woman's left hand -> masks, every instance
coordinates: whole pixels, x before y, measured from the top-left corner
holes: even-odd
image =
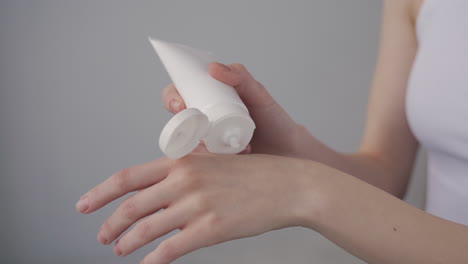
[[[313,210],[315,201],[307,200],[310,195],[310,173],[307,168],[309,161],[266,155],[216,155],[203,153],[190,155],[178,160],[160,159],[120,171],[85,194],[77,204],[77,210],[83,213],[89,213],[132,191],[139,191],[122,202],[112,215],[103,223],[98,234],[98,241],[104,244],[108,244],[115,240],[134,223],[139,221],[134,228],[119,238],[114,245],[114,252],[120,256],[127,255],[148,243],[176,229],[181,229],[179,232],[160,243],[156,249],[145,257],[142,263],[169,263],[186,254],[200,248],[235,239],[258,235],[271,230],[292,226],[303,225],[302,209],[304,201],[308,203],[307,207]]]

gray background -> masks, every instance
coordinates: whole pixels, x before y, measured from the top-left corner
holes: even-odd
[[[135,263],[154,248],[159,240],[130,256],[122,258],[113,255],[110,247],[98,244],[95,237],[100,223],[118,206],[115,202],[95,214],[84,216],[75,212],[75,201],[87,190],[119,169],[160,157],[157,142],[162,127],[170,116],[160,104],[160,91],[170,80],[146,39],[148,35],[214,51],[220,60],[227,63],[240,62],[246,65],[256,78],[265,84],[274,96],[298,122],[305,124],[315,136],[340,151],[353,151],[358,146],[364,123],[368,90],[377,51],[381,1],[369,0],[340,1],[336,0],[294,1],[249,0],[145,1],[30,1],[13,0],[0,2],[0,54],[1,200],[0,263]],[[311,230],[299,228],[288,228],[257,237],[229,242],[192,253],[180,259],[175,263],[362,263]],[[423,159],[419,158],[407,200],[417,206],[422,207],[424,195]]]

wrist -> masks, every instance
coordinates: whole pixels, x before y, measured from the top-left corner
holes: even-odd
[[[295,201],[291,207],[292,222],[294,226],[300,226],[317,230],[319,226],[330,207],[330,201],[332,201],[331,192],[328,190],[332,190],[328,186],[327,179],[335,170],[329,168],[325,165],[318,162],[307,160],[299,160],[303,163],[302,166],[301,172],[297,178],[297,187],[295,190]]]

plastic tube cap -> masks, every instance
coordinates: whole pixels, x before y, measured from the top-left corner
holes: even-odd
[[[201,139],[206,136],[210,126],[209,118],[199,110],[195,108],[188,108],[178,113],[170,119],[161,132],[159,140],[159,145],[161,150],[168,158],[175,159],[181,158],[194,150],[199,144]]]

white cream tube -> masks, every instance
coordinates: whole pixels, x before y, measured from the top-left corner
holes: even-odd
[[[242,151],[248,144],[252,137],[255,125],[242,101],[233,87],[227,85],[213,78],[208,72],[208,64],[214,61],[211,53],[194,49],[184,45],[149,39],[161,60],[178,91],[184,100],[187,108],[174,116],[168,123],[162,131],[159,142],[161,150],[170,158],[175,159],[189,154],[199,143],[202,138],[209,152],[232,154]]]

